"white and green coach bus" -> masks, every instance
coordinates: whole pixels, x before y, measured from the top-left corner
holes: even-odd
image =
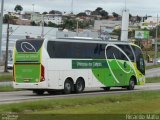
[[[57,38],[47,39],[33,39],[17,40],[14,51],[14,88],[26,89],[31,90],[38,94],[42,94],[45,92],[51,93],[56,90],[63,90],[67,94],[73,92],[80,93],[86,88],[98,87],[108,90],[112,87],[121,87],[126,88],[129,90],[133,90],[136,85],[141,85],[145,84],[145,68],[144,61],[141,49],[136,45],[131,43],[125,42],[118,42],[103,41],[98,39],[88,38],[82,38],[75,37],[71,38],[63,38],[55,39]]]

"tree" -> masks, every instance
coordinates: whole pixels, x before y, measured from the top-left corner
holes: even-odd
[[[3,18],[3,23],[8,23],[8,21],[9,15],[7,14],[5,14]]]
[[[55,12],[56,11],[53,10],[49,11],[49,14],[55,14]]]
[[[48,23],[48,27],[57,27],[57,24],[53,23],[50,21]]]
[[[116,13],[114,12],[112,13],[113,17],[118,18],[119,15]]]
[[[112,33],[112,35],[117,35],[118,37],[118,41],[120,39],[121,33],[121,29],[114,29]]]
[[[48,13],[51,14],[62,14],[62,12],[56,10],[52,10]]]
[[[69,19],[65,19],[63,23],[62,28],[65,29],[74,30],[76,28],[77,22],[76,20]]]
[[[140,18],[137,14],[136,21],[139,22],[141,21],[141,16]]]
[[[16,12],[21,13],[22,10],[23,12],[23,7],[20,5],[16,5],[14,9]]]
[[[8,17],[10,20],[10,24],[14,24],[15,23],[15,19],[19,19],[15,16],[12,16],[8,14],[5,14],[3,18],[3,23],[8,23]]]
[[[93,10],[92,15],[101,15],[103,19],[108,19],[109,18],[108,13],[108,12],[104,10],[100,7],[99,7],[94,11]]]
[[[46,22],[44,22],[44,26],[48,26]]]
[[[45,11],[46,12],[41,13],[44,15],[49,13]]]
[[[78,16],[87,16],[86,13],[82,12],[81,12],[76,15]]]
[[[129,20],[132,20],[132,16],[133,15],[129,14]]]
[[[33,26],[37,26],[38,25],[34,22],[36,21],[31,21],[31,25]]]
[[[99,7],[94,11],[100,12],[104,9],[100,7]]]
[[[101,14],[102,18],[107,19],[109,18],[108,14],[109,13],[104,10],[103,9],[100,13],[100,16]]]

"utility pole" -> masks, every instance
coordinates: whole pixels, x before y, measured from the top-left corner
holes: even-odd
[[[42,19],[41,23],[42,25],[41,38],[44,38],[44,15],[42,15]]]
[[[76,32],[78,37],[79,29],[79,21],[77,19],[77,27]]]
[[[158,64],[157,63],[157,47],[158,35],[158,22],[159,24],[158,15],[157,13],[157,21],[156,32],[155,45],[155,52],[154,61],[154,65]]]
[[[8,19],[7,23],[8,21],[7,26],[7,33],[6,46],[5,59],[5,63],[4,72],[8,72],[7,65],[8,67],[8,54],[9,40],[9,33],[10,27],[9,29],[10,19],[10,14],[8,12]]]
[[[2,31],[3,27],[2,29],[3,25],[3,14],[4,4],[4,0],[2,0],[1,3],[1,9],[0,22],[0,62],[2,62]]]
[[[34,12],[34,8],[35,4],[32,4],[33,8],[33,12]]]

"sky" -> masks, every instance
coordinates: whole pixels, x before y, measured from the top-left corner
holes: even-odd
[[[51,10],[58,10],[62,12],[65,12],[70,13],[72,9],[71,5],[72,1],[72,0],[3,0],[5,1],[4,6],[4,10],[7,11],[14,11],[14,7],[18,4],[22,6],[23,7],[23,11],[33,11],[33,5],[34,7],[34,11],[41,12],[47,11],[48,12]],[[85,10],[89,10],[93,11],[94,10],[98,7],[102,7],[105,10],[111,14],[113,12],[117,12],[115,13],[121,14],[123,9],[125,8],[125,0],[73,0],[73,11],[76,14],[80,12],[84,12]],[[127,7],[132,15],[139,15],[144,16],[146,15],[157,16],[157,14],[160,14],[160,9],[159,4],[160,6],[160,0],[126,0],[127,6]]]

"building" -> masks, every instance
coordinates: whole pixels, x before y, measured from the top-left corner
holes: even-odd
[[[37,24],[39,24],[43,19],[43,15],[42,15],[38,12],[35,12],[31,13],[31,21],[33,21]]]
[[[148,23],[157,23],[157,18],[155,17],[149,17],[143,22]],[[160,21],[159,22],[160,24]]]
[[[16,19],[15,22],[16,25],[31,25],[31,20],[25,19]]]
[[[34,12],[24,12],[24,14],[21,14],[19,18],[23,20],[25,19],[26,20],[31,20],[31,14]]]
[[[116,26],[121,26],[122,22],[120,21],[116,21],[102,20],[95,20],[94,24],[94,28],[95,30],[99,30],[103,31],[101,30],[109,32],[110,33],[113,31]]]
[[[60,14],[46,14],[44,17],[44,22],[47,24],[50,22],[54,23],[58,25],[62,24],[62,15]]]
[[[143,29],[149,29],[147,30],[151,29],[156,28],[157,24],[158,23],[151,23],[153,22],[149,23],[146,23],[142,22],[140,26],[142,30]]]

